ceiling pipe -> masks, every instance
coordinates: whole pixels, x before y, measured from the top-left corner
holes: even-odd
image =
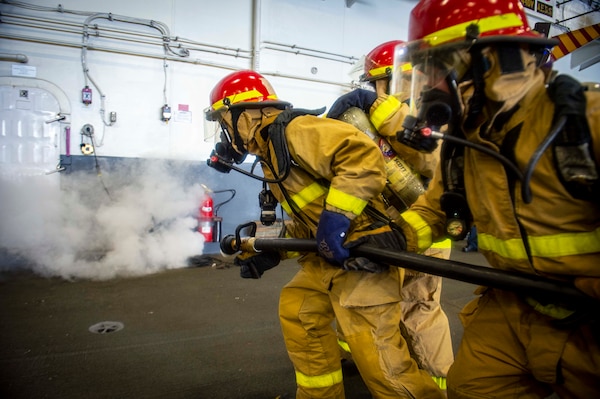
[[[250,60],[250,67],[259,70],[261,45],[260,47],[261,0],[253,0],[253,47],[250,51],[215,45],[205,44],[175,37],[169,37],[168,26],[153,20],[153,27],[161,32],[163,41],[154,43],[150,42],[146,43],[172,47],[173,42],[192,44],[190,46],[186,46],[187,50],[192,50],[242,58]],[[36,37],[5,32],[0,32],[1,38],[25,41],[44,44],[98,51],[172,61],[218,68],[235,71],[240,69],[240,67],[167,54],[154,54],[143,52],[127,50],[90,43],[84,36],[84,41],[77,43],[66,41],[49,39],[45,37]],[[119,29],[109,28],[89,23],[96,19],[103,19],[122,22],[139,23],[148,21],[106,13],[91,13],[87,15],[85,23],[75,25],[84,28],[84,35],[99,37],[107,36],[100,33],[102,30],[143,37],[156,37],[145,33]],[[331,57],[322,56],[314,54],[327,54],[350,60],[354,58],[327,52],[272,42],[265,42],[292,49],[273,48],[273,50],[287,52],[331,60],[338,62],[349,62]],[[32,18],[11,14],[10,17],[16,19],[20,18],[46,22],[57,26],[54,28],[45,24],[41,26],[32,24],[31,27],[46,30],[56,30],[81,35],[82,31],[66,31],[61,25],[72,25],[70,22],[50,19]],[[315,82],[344,87],[352,88],[351,84],[272,72],[260,72],[266,75],[274,76],[298,80]],[[199,45],[218,50],[208,50],[196,47]],[[11,20],[3,19],[3,24],[10,24]],[[140,42],[139,38],[130,42]],[[127,38],[113,38],[115,39],[128,40]],[[4,18],[9,15],[3,14]]]
[[[92,44],[87,44],[87,49],[125,55],[136,56],[146,58],[174,61],[198,65],[234,70],[238,70],[239,68],[230,65],[208,62],[197,59],[184,58],[159,54],[153,54],[133,51],[101,46]],[[81,49],[84,45],[81,43],[75,43],[64,41],[53,40],[42,38],[32,37],[12,34],[0,33],[1,38],[17,40],[43,44],[54,45],[64,47],[68,47]]]
[[[265,47],[273,50],[282,51],[314,57],[320,58],[353,64],[360,59],[358,58],[335,53],[318,50],[302,47],[295,45],[286,44],[275,42],[269,41],[265,41],[262,43],[289,48],[291,50],[286,50],[275,47]],[[332,57],[324,57],[312,54],[310,53],[323,54]]]
[[[81,23],[73,23],[65,21],[48,18],[42,18],[2,13],[3,18],[2,23],[5,25],[21,26],[49,31],[66,33],[80,36],[82,32],[83,27]],[[160,46],[164,46],[164,36],[121,28],[114,28],[104,25],[92,24],[89,28],[88,35],[98,38],[117,40],[148,45]],[[185,45],[190,50],[220,55],[231,56],[237,58],[250,58],[251,54],[250,50],[229,47],[210,44],[177,37],[172,37],[170,40],[172,44],[180,46]]]
[[[354,57],[350,55],[346,55],[334,53],[328,52],[330,51],[315,50],[305,47],[301,47],[294,44],[288,44],[266,41],[262,43],[268,44],[272,44],[276,46],[287,47],[291,49],[299,54],[302,54],[310,56],[311,55],[303,52],[304,51],[310,51],[311,53],[324,54],[343,59],[351,61],[358,61],[358,58]]]
[[[261,31],[261,0],[253,0],[252,28],[252,52],[251,69],[255,71],[259,70],[260,64],[260,53]]]
[[[0,53],[0,61],[5,61],[22,63],[26,63],[28,62],[28,58],[26,55],[22,54],[1,53]]]
[[[307,56],[315,58],[323,59],[338,62],[346,63],[354,66],[355,61],[345,60],[341,60],[337,58],[311,54],[296,50],[279,48],[271,46],[262,46],[262,49],[272,50],[282,52],[294,54]]]

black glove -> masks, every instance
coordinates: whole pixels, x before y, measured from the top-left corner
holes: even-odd
[[[363,257],[352,257],[345,260],[342,269],[349,271],[365,271],[373,273],[380,273],[387,270],[390,266],[377,263],[372,261],[367,258]]]
[[[548,93],[555,105],[555,113],[553,119],[553,125],[557,122],[560,117],[567,116],[567,122],[563,133],[556,138],[554,143],[560,145],[578,145],[589,140],[590,135],[589,130],[589,126],[586,121],[586,99],[583,87],[574,79],[567,75],[559,75],[555,79],[548,87]]]
[[[567,75],[558,75],[548,87],[548,93],[556,107],[554,119],[557,120],[563,115],[576,115],[585,116],[586,110],[586,102],[584,88],[574,79]]]
[[[328,118],[338,119],[345,111],[352,107],[357,107],[364,111],[368,116],[370,113],[370,108],[376,100],[378,96],[374,91],[358,88],[350,92],[341,96],[333,103],[327,115]]]
[[[385,230],[379,233],[367,235],[360,237],[359,239],[347,244],[346,247],[351,248],[355,248],[365,244],[374,247],[394,250],[405,251],[407,246],[404,235],[398,230]],[[343,262],[343,269],[350,271],[365,271],[373,273],[379,273],[388,270],[389,265],[377,263],[365,257],[350,257]]]
[[[240,276],[243,278],[248,278],[259,279],[265,271],[277,266],[280,262],[281,258],[279,253],[274,251],[262,251],[264,252],[254,253],[246,252],[239,255],[234,259],[234,264],[240,267]]]

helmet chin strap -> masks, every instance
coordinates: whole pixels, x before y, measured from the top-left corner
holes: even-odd
[[[468,130],[473,129],[477,127],[486,101],[485,91],[484,70],[484,63],[481,48],[476,47],[470,49],[472,64],[471,69],[472,75],[473,93],[468,103],[466,116],[464,124],[464,128]]]
[[[244,157],[246,156],[247,152],[244,142],[239,132],[238,125],[239,119],[241,115],[244,111],[244,108],[238,107],[232,107],[230,110],[232,118],[232,128],[233,130],[232,135],[233,135],[232,139],[235,146],[235,150],[239,153]]]

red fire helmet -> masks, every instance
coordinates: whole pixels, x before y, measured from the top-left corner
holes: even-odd
[[[405,43],[404,41],[398,40],[392,40],[379,45],[372,50],[366,55],[364,65],[364,73],[359,80],[364,81],[373,81],[378,79],[391,77],[394,66],[394,54],[397,46]],[[407,70],[410,70],[410,64],[408,64]]]
[[[260,74],[251,70],[243,70],[231,73],[219,81],[210,93],[210,106],[206,114],[208,118],[217,111],[225,106],[231,107],[233,106],[258,107],[269,106],[284,107],[290,104],[279,100],[271,84]]]
[[[552,46],[557,42],[552,39],[548,39],[530,28],[522,4],[520,0],[479,0],[475,1],[453,0],[421,0],[412,10],[409,19],[409,41],[422,40],[432,47],[460,41],[469,41],[474,40],[478,43],[506,41],[521,41],[542,46]]]

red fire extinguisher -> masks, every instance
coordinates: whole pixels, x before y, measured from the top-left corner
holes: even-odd
[[[212,192],[209,188],[205,186],[204,189],[204,195],[199,209],[198,220],[198,230],[204,237],[206,242],[213,242],[214,215],[213,210],[213,199],[210,194]]]

